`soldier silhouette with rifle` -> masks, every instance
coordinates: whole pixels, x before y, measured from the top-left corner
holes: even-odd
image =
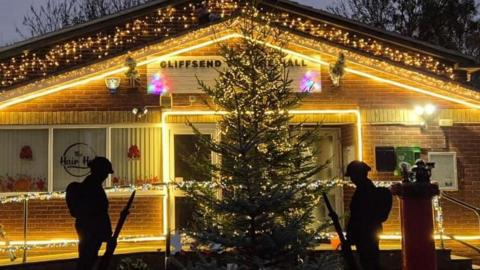
[[[112,231],[110,219],[108,212],[109,206],[108,199],[102,185],[108,176],[113,173],[112,165],[108,159],[104,157],[96,157],[87,164],[91,172],[81,183],[75,182],[69,184],[67,188],[66,199],[68,207],[72,216],[76,218],[75,226],[79,239],[79,243],[78,247],[79,257],[76,270],[89,270],[93,269],[98,257],[99,250],[103,242],[107,242],[107,249],[115,249],[116,245],[116,240],[112,235]]]
[[[350,205],[350,216],[347,227],[347,238],[349,243],[355,245],[359,256],[361,266],[363,270],[381,270],[380,263],[379,235],[382,231],[382,223],[387,220],[392,204],[392,196],[389,189],[382,187],[376,187],[368,177],[368,173],[371,169],[367,164],[361,161],[352,161],[347,167],[345,176],[349,177],[356,187]]]

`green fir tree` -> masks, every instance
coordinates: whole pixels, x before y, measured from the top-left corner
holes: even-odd
[[[259,21],[258,11],[253,8],[242,15],[240,30],[245,37],[232,43],[219,45],[220,53],[225,59],[227,67],[219,72],[215,85],[210,86],[200,81],[200,86],[219,110],[226,112],[219,123],[220,139],[216,140],[198,136],[200,148],[209,150],[219,156],[220,164],[212,164],[210,158],[200,152],[190,158],[194,179],[185,182],[182,187],[195,207],[195,216],[193,225],[189,232],[199,243],[219,246],[221,250],[235,255],[237,264],[254,269],[271,266],[287,269],[303,256],[318,234],[319,226],[314,226],[313,210],[318,206],[320,192],[324,190],[316,176],[327,164],[318,164],[312,146],[318,129],[304,129],[301,124],[293,125],[289,110],[295,108],[306,94],[294,90],[285,64],[286,54],[267,45],[264,40],[283,48],[285,37],[271,26],[269,21]],[[196,133],[201,133],[191,124]]]

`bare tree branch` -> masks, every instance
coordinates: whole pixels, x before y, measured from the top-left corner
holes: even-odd
[[[479,41],[480,21],[477,16],[478,12],[477,7],[474,0],[340,0],[332,6],[327,9],[333,13],[359,21],[373,26],[379,28],[397,32],[402,35],[411,37],[454,50],[476,57],[480,60],[480,45]]]
[[[46,3],[38,7],[32,5],[28,14],[25,15],[22,24],[27,30],[22,30],[17,27],[16,31],[24,39],[34,36],[42,35],[66,27],[96,19],[108,15],[143,4],[152,0],[61,0],[63,1],[48,0]]]

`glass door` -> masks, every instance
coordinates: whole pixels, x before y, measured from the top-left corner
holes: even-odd
[[[326,164],[325,168],[318,173],[316,177],[318,180],[329,181],[340,178],[341,174],[340,165],[341,157],[341,153],[339,137],[340,130],[332,128],[333,129],[321,129],[318,140],[315,142],[313,152],[318,154],[317,161],[319,165]],[[339,216],[343,217],[343,191],[342,187],[333,187],[328,194],[330,202]],[[315,210],[314,215],[315,219],[314,224],[319,225],[329,221],[328,211],[322,199],[317,209]]]
[[[216,156],[211,153],[208,153],[208,149],[203,149],[199,148],[198,140],[199,140],[198,136],[193,132],[192,128],[183,124],[174,125],[169,126],[170,146],[170,177],[171,181],[180,182],[184,180],[197,180],[197,176],[193,174],[189,161],[192,157],[209,159],[215,163],[216,161]],[[193,217],[193,207],[189,201],[187,200],[182,192],[176,192],[172,202],[171,201],[173,210],[170,217],[172,222],[171,227],[177,230],[187,228]],[[216,134],[216,124],[195,124],[195,126],[205,137],[215,138]]]

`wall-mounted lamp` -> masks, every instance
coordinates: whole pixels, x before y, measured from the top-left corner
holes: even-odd
[[[428,121],[432,119],[434,116],[437,110],[436,106],[435,106],[431,104],[427,104],[425,105],[416,105],[414,108],[414,110],[415,114],[423,119],[422,126],[426,126]]]
[[[148,111],[147,107],[140,108],[136,108],[136,107],[132,109],[132,113],[138,118],[142,118],[144,116],[148,113]]]
[[[122,79],[113,77],[111,78],[105,78],[105,82],[106,86],[109,91],[110,94],[116,94],[120,85],[121,80]]]
[[[435,106],[431,104],[427,104],[423,106],[418,105],[416,106],[415,106],[414,110],[416,115],[423,117],[425,117],[432,116],[436,111],[436,106]]]

